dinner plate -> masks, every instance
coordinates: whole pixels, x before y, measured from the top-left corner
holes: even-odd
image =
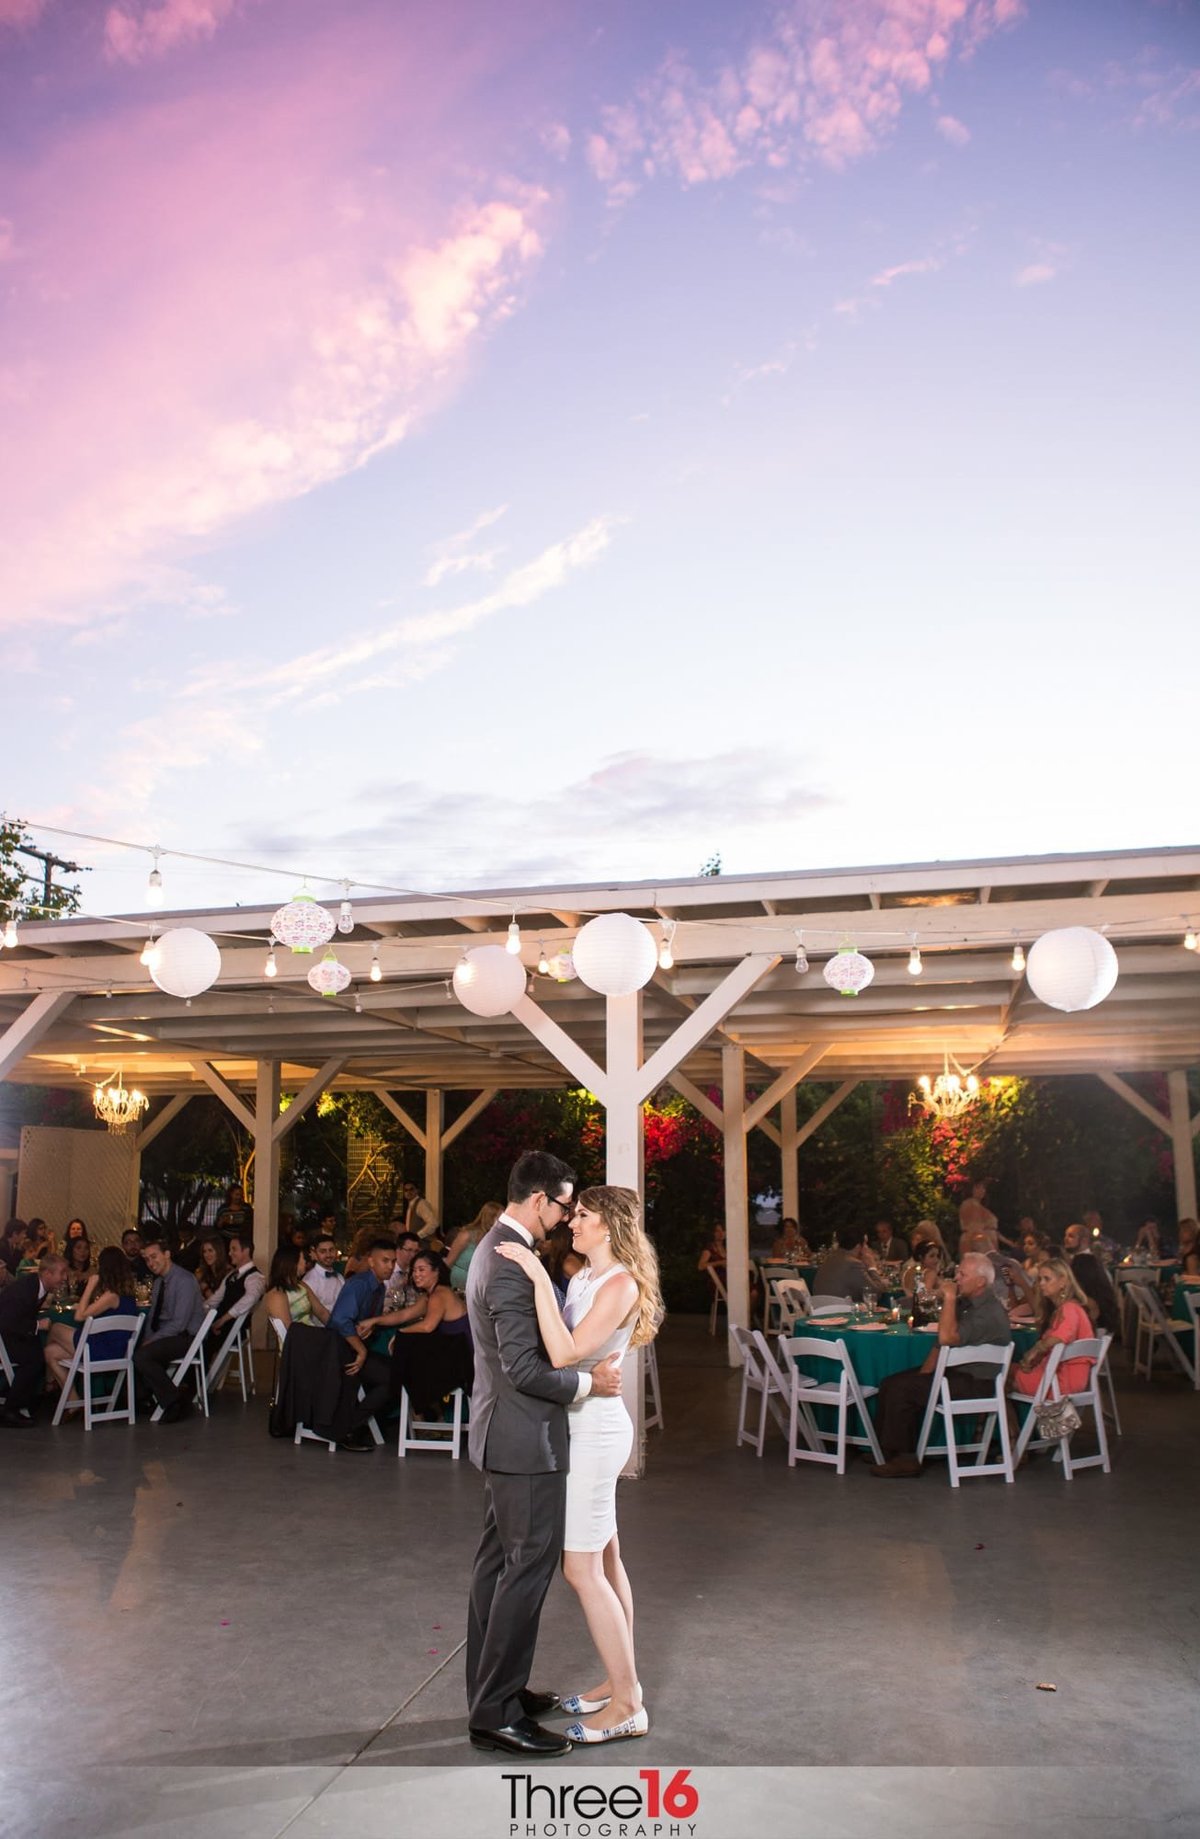
[[[847,1316],[821,1316],[812,1318],[812,1327],[827,1327],[848,1325],[849,1320]]]
[[[937,1333],[937,1324],[924,1324],[917,1327],[914,1332],[925,1334],[933,1334]]]
[[[869,1323],[867,1324],[859,1324],[857,1328],[857,1332],[884,1332],[890,1324],[882,1323]]]

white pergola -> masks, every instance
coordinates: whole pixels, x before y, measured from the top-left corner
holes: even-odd
[[[1200,1120],[1190,1117],[1186,1069],[1200,1062],[1200,954],[1181,949],[1185,926],[1200,919],[1200,847],[634,883],[513,889],[355,900],[353,933],[334,942],[356,983],[340,998],[317,997],[305,980],[312,959],[277,951],[278,977],[263,977],[273,906],[154,915],[157,928],[183,923],[213,934],[223,952],[217,984],[189,1004],[159,993],[139,959],[151,916],[22,924],[19,945],[0,956],[0,1078],[60,1086],[123,1069],[127,1082],[167,1099],[140,1132],[142,1148],[196,1092],[213,1090],[255,1138],[255,1235],[264,1246],[277,1237],[279,1143],[328,1086],[375,1091],[425,1151],[427,1194],[440,1209],[443,1151],[500,1089],[584,1084],[605,1106],[609,1180],[641,1185],[641,1104],[669,1083],[724,1132],[731,1324],[748,1321],[746,1133],[762,1128],[780,1148],[785,1211],[799,1214],[801,1146],[857,1084],[938,1072],[945,1051],[987,1074],[1094,1073],[1172,1140],[1179,1213],[1196,1214],[1194,1143]],[[605,911],[624,911],[672,934],[673,963],[636,996],[604,999],[578,981],[560,984],[535,972],[540,955],[569,949],[581,923]],[[1105,931],[1118,950],[1121,977],[1098,1008],[1070,1016],[1045,1007],[1012,967],[1013,945],[1074,924]],[[483,1021],[459,1006],[448,983],[464,948],[503,941],[515,914],[532,989],[507,1016]],[[825,985],[821,965],[844,942],[853,942],[875,962],[875,981],[852,1000]],[[804,1078],[834,1083],[833,1094],[801,1128],[794,1090]],[[1121,1077],[1145,1069],[1166,1074],[1170,1109],[1163,1113]],[[452,1089],[476,1096],[448,1129],[443,1096]],[[801,933],[812,969],[798,976],[794,956]],[[921,947],[923,974],[908,973],[911,943]],[[384,980],[368,981],[376,947]],[[280,1088],[297,1095],[281,1115]]]

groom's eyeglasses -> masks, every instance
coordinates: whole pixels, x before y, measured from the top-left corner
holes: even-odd
[[[560,1209],[564,1217],[569,1216],[572,1210],[573,1204],[572,1200],[565,1201],[551,1196],[546,1196],[548,1203]]]

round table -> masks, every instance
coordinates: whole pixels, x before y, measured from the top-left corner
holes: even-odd
[[[1190,1294],[1200,1303],[1200,1277],[1178,1277],[1174,1284],[1169,1312],[1172,1319],[1191,1322],[1185,1299]]]

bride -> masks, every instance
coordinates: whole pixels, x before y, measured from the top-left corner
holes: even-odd
[[[567,1479],[563,1572],[576,1592],[606,1674],[602,1683],[583,1694],[563,1699],[562,1709],[582,1715],[565,1733],[578,1744],[646,1735],[648,1723],[634,1660],[632,1592],[620,1555],[615,1514],[616,1480],[632,1449],[633,1426],[621,1398],[589,1395],[569,1407],[570,1463]],[[571,1225],[573,1248],[588,1261],[571,1281],[562,1313],[548,1272],[530,1248],[506,1242],[496,1252],[519,1264],[533,1282],[538,1324],[552,1366],[579,1366],[588,1371],[608,1357],[653,1340],[663,1316],[656,1255],[641,1226],[639,1196],[631,1189],[601,1185],[580,1193]]]

